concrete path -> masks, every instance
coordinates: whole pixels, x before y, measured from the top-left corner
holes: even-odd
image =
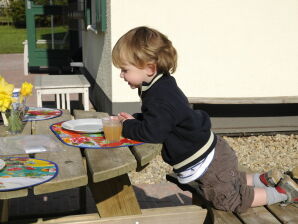
[[[23,64],[23,54],[0,54],[0,75],[3,76],[8,83],[14,84],[15,88],[20,88],[23,82],[26,81],[31,83],[34,84],[35,76],[38,74],[31,74],[27,76],[24,75]],[[32,96],[28,98],[28,103],[27,101],[28,106],[32,106],[36,105],[36,92],[34,91]]]

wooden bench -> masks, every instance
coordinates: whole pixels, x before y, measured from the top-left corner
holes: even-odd
[[[293,223],[298,223],[298,207],[293,205],[289,205],[285,207],[280,206],[279,204],[275,204],[270,206],[262,206],[248,209],[248,211],[239,214],[217,210],[211,207],[210,203],[204,199],[201,195],[199,195],[196,189],[198,189],[198,184],[194,181],[188,184],[180,184],[176,178],[175,174],[168,174],[166,177],[167,180],[175,184],[183,190],[190,191],[192,194],[193,199],[193,203],[207,208],[208,212],[207,217],[210,222],[216,224],[230,223],[228,224],[261,224]]]
[[[142,209],[142,214],[136,215],[132,215],[112,217],[101,218],[97,213],[78,215],[72,215],[64,217],[47,219],[40,218],[36,221],[37,220],[23,220],[22,224],[23,223],[40,224],[179,224],[183,223],[188,224],[208,224],[205,220],[207,211],[195,205],[188,205],[184,206],[169,207],[146,209]]]

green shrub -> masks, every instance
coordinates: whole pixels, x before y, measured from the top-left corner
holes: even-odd
[[[5,16],[4,9],[5,8],[0,7],[0,16]]]
[[[23,28],[26,27],[26,21],[25,4],[25,0],[10,0],[10,5],[8,9],[8,15],[11,17],[15,27],[19,28]],[[36,25],[37,27],[48,26],[50,25],[50,17],[48,16],[40,16],[36,15],[35,19]],[[49,4],[49,0],[36,0],[34,4],[41,5],[47,5]],[[66,6],[68,5],[68,1],[66,0],[62,0],[58,2],[55,2],[55,5],[62,5]]]
[[[14,0],[16,1],[11,1],[9,8],[9,17],[10,15],[12,19],[15,27],[26,27],[26,23],[25,6],[25,1],[23,0]]]

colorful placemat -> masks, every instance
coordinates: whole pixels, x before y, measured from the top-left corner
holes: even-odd
[[[34,121],[45,120],[54,118],[58,117],[62,115],[62,111],[58,109],[48,108],[33,107],[29,107],[23,119],[23,121]]]
[[[10,191],[29,187],[37,185],[48,181],[52,179],[57,176],[58,172],[58,168],[57,164],[51,161],[36,159],[25,157],[9,157],[1,159],[5,161],[5,166],[0,172],[0,191]]]
[[[131,146],[136,145],[143,144],[143,142],[140,142],[125,138],[120,138],[122,139],[118,142],[114,143],[107,143],[104,136],[103,132],[87,134],[80,133],[73,131],[67,130],[61,127],[61,126],[63,122],[60,122],[53,124],[49,127],[58,138],[61,142],[67,145],[76,147],[85,148],[99,149],[108,148],[114,148]]]

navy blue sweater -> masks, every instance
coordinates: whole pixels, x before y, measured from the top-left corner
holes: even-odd
[[[142,101],[142,105],[141,109],[142,113],[134,114],[135,119],[126,120],[123,124],[123,135],[124,137],[148,143],[163,143],[162,156],[164,161],[173,166],[175,172],[180,172],[195,164],[205,158],[214,147],[216,143],[216,138],[211,131],[211,123],[208,114],[203,111],[198,110],[194,111],[190,106],[186,97],[177,85],[175,79],[170,75],[157,75],[151,82],[143,86],[140,94]]]

